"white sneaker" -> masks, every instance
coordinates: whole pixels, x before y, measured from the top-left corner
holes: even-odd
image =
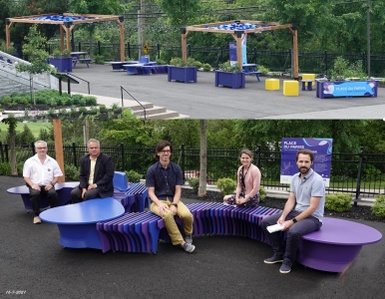
[[[186,242],[182,245],[182,247],[186,252],[191,253],[195,250],[195,246]]]
[[[35,216],[33,220],[33,223],[36,224],[40,224],[41,222],[41,220],[39,216]]]

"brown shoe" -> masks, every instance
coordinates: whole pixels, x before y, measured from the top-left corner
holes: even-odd
[[[35,216],[33,220],[33,223],[36,224],[40,224],[41,222],[41,220],[39,216]]]

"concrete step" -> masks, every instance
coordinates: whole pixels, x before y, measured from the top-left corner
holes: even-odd
[[[151,114],[146,117],[149,119],[174,119],[179,117],[180,116],[178,112],[167,110],[165,112],[157,114]]]
[[[157,114],[161,114],[166,112],[167,111],[166,108],[158,106],[154,106],[149,108],[146,107],[146,116],[149,117],[150,115]],[[137,117],[143,117],[145,112],[144,112],[143,108],[140,110],[133,110],[133,114]]]
[[[163,107],[155,106],[149,102],[140,102],[146,109],[146,117],[149,119],[171,119],[186,118],[190,117],[186,115],[181,115],[177,112],[173,111],[170,111]],[[144,114],[143,107],[133,100],[126,100],[124,99],[123,103],[123,107],[131,109],[134,115],[139,118],[143,118]],[[112,104],[116,104],[121,108],[121,99],[106,97],[105,96],[91,95],[97,97],[97,104],[104,104],[108,108],[110,108]]]

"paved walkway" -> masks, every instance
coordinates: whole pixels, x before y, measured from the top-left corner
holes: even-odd
[[[324,99],[317,98],[314,91],[301,91],[298,97],[284,97],[281,91],[265,91],[264,77],[258,84],[256,77],[252,75],[246,76],[246,87],[242,89],[233,89],[221,87],[215,87],[214,73],[198,72],[198,82],[188,84],[176,82],[167,82],[167,74],[147,75],[129,75],[124,71],[113,72],[111,65],[101,65],[91,64],[89,69],[84,65],[77,65],[72,73],[90,82],[91,86],[91,94],[107,97],[98,101],[109,107],[114,103],[121,103],[121,86],[141,102],[149,102],[167,109],[175,111],[195,119],[288,119],[385,119],[385,89],[380,87],[377,98],[346,98]],[[76,92],[87,93],[87,86],[84,82],[78,85],[71,85],[71,89]],[[130,99],[129,95],[123,93],[125,99]]]
[[[338,299],[353,298],[383,298],[385,291],[385,240],[375,244],[364,246],[357,260],[342,277],[334,273],[323,272],[295,265],[290,274],[279,274],[279,265],[265,265],[262,260],[271,255],[271,247],[257,241],[236,237],[195,237],[196,253],[188,254],[165,243],[159,243],[158,254],[112,252],[102,253],[98,250],[63,248],[59,243],[59,233],[56,225],[44,223],[40,225],[32,225],[32,215],[26,213],[20,196],[7,194],[6,189],[23,183],[22,178],[5,177],[0,176],[1,221],[0,238],[1,242],[0,257],[0,298],[53,298],[57,299],[80,298],[102,298],[171,299],[182,298],[186,299],[207,298],[213,299],[242,298],[334,298]],[[385,236],[385,223],[360,221],[377,229]],[[24,295],[11,295],[13,291],[23,291]],[[191,202],[185,198],[186,203]]]

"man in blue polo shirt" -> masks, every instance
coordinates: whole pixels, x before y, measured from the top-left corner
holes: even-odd
[[[153,213],[160,216],[164,220],[166,229],[170,237],[172,244],[181,246],[187,252],[191,253],[196,249],[192,243],[193,221],[193,217],[189,209],[181,201],[181,193],[183,182],[183,175],[180,166],[171,161],[172,151],[172,146],[170,142],[166,141],[160,141],[156,147],[155,154],[158,162],[149,167],[146,176],[146,185],[148,188],[148,194],[152,201],[150,209]],[[183,225],[185,240],[183,237],[174,218],[177,215],[183,221]]]
[[[292,177],[289,197],[281,214],[277,214],[264,218],[260,225],[268,236],[274,252],[274,256],[263,261],[268,264],[282,263],[280,270],[281,273],[289,273],[293,264],[296,259],[296,255],[299,247],[301,236],[320,229],[322,222],[324,212],[325,196],[325,189],[322,177],[311,168],[314,160],[314,154],[311,150],[306,149],[296,152],[296,162],[299,172]],[[273,233],[268,233],[267,227],[276,224],[281,225],[281,230]],[[286,246],[283,238],[283,232],[286,232]]]

